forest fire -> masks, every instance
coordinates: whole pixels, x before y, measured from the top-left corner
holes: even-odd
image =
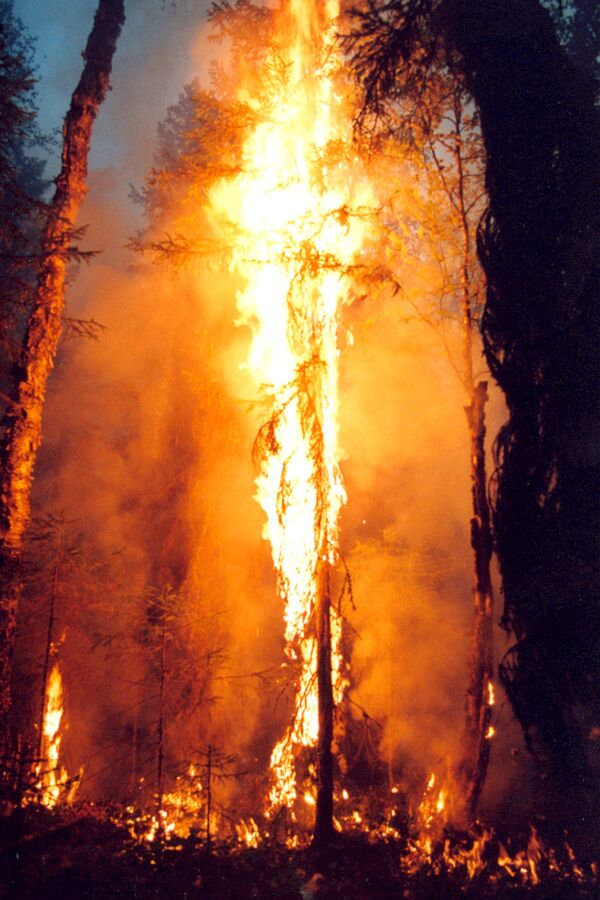
[[[254,897],[272,900],[538,896],[561,900],[598,894],[600,832],[600,625],[597,508],[592,505],[598,474],[597,352],[600,125],[593,14],[587,1],[507,0],[502,15],[486,0],[206,0],[193,4],[144,4],[131,16],[127,0],[92,0],[96,10],[60,131],[54,111],[89,4],[74,4],[58,78],[45,22],[26,24],[31,0],[0,3],[0,616],[0,881],[14,897],[115,896],[131,884],[137,897]],[[44,134],[46,115],[58,136],[56,145]]]
[[[338,555],[338,515],[346,497],[339,468],[338,429],[338,399],[339,313],[350,291],[348,275],[355,263],[366,229],[364,212],[371,197],[351,145],[351,124],[338,85],[341,63],[333,22],[339,13],[339,2],[292,1],[280,16],[276,40],[277,50],[266,64],[273,70],[265,96],[256,101],[259,123],[245,144],[241,176],[213,187],[210,200],[217,215],[226,216],[235,240],[234,265],[247,282],[238,299],[240,322],[250,326],[253,336],[247,367],[272,404],[270,417],[259,433],[255,451],[261,462],[256,497],[267,515],[264,537],[270,540],[280,595],[284,602],[286,653],[298,670],[292,723],[270,756],[273,782],[269,795],[269,809],[292,808],[297,797],[295,759],[299,747],[316,747],[325,692],[333,690],[333,704],[340,703],[345,685],[341,652],[342,625],[340,612],[331,606],[330,570]],[[318,656],[325,655],[329,688],[320,683]]]
[[[580,864],[567,840],[556,847],[548,847],[533,824],[520,848],[518,840],[500,837],[492,827],[476,822],[468,832],[455,830],[448,821],[445,788],[438,785],[434,773],[428,779],[421,802],[407,833],[398,824],[396,806],[389,808],[383,821],[376,822],[355,807],[346,789],[339,796],[340,810],[334,822],[338,832],[362,837],[372,846],[384,843],[393,855],[399,874],[409,878],[424,879],[426,897],[432,879],[442,879],[448,891],[453,885],[461,894],[470,883],[501,892],[521,888],[532,888],[543,883],[558,890],[573,884],[574,888],[597,885],[598,869],[595,861],[588,865]],[[231,823],[214,816],[207,822],[205,805],[191,803],[183,790],[165,797],[164,807],[159,815],[115,818],[115,824],[126,827],[135,839],[145,846],[158,845],[179,850],[194,831],[201,833],[203,841],[212,833],[233,842],[237,853],[272,845],[268,816],[238,820]],[[297,832],[286,840],[288,850],[304,850],[308,845],[308,837]],[[314,806],[314,797],[306,792],[302,799],[310,806]],[[391,792],[396,803],[400,792],[396,786]]]

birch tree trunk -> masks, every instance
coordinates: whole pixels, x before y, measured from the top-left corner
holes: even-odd
[[[35,295],[24,338],[14,395],[4,414],[0,454],[0,711],[5,723],[10,704],[11,659],[21,584],[20,570],[24,535],[30,516],[30,499],[35,461],[41,441],[42,414],[48,378],[53,368],[62,328],[68,249],[75,220],[86,192],[87,162],[93,126],[99,108],[107,93],[113,57],[124,18],[124,0],[99,0],[94,22],[84,53],[84,68],[65,119],[63,133],[62,165],[45,227]]]

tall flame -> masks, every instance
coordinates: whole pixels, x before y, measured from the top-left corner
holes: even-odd
[[[267,515],[264,537],[270,541],[280,595],[284,602],[286,654],[300,665],[293,722],[273,751],[271,761],[274,783],[270,793],[270,807],[291,806],[296,798],[295,754],[300,746],[315,746],[318,736],[318,707],[314,613],[319,583],[319,570],[335,562],[338,550],[338,520],[345,496],[339,465],[338,404],[339,310],[348,297],[351,271],[364,239],[370,194],[351,144],[351,122],[341,77],[341,60],[332,23],[339,13],[339,0],[289,0],[277,18],[276,47],[265,65],[268,81],[266,96],[254,99],[243,85],[239,95],[256,110],[258,123],[244,144],[241,175],[217,183],[211,191],[211,208],[233,236],[233,265],[246,282],[238,297],[239,323],[250,326],[253,336],[247,367],[257,384],[268,391],[272,412],[257,441],[261,460],[256,497]],[[340,647],[342,630],[340,612],[331,611],[333,701],[339,702],[344,688]]]
[[[50,808],[54,807],[60,798],[66,779],[66,773],[59,771],[59,758],[61,742],[61,724],[63,716],[63,702],[62,679],[58,665],[54,664],[47,682],[44,712],[42,726],[41,754],[43,760],[37,766],[41,803]]]

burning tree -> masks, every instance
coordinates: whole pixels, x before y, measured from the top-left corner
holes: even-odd
[[[333,762],[331,752],[334,706],[341,701],[345,684],[341,654],[341,612],[331,605],[331,571],[338,554],[338,518],[345,496],[339,469],[337,439],[337,360],[340,350],[340,310],[347,298],[371,211],[369,189],[352,141],[348,79],[343,76],[333,23],[339,9],[334,2],[321,12],[316,4],[284,3],[278,15],[248,3],[212,5],[210,17],[218,37],[232,40],[234,79],[224,67],[216,67],[217,92],[188,94],[196,110],[184,135],[175,172],[191,183],[190,193],[204,201],[209,235],[190,240],[190,217],[179,221],[188,231],[164,239],[133,242],[177,263],[197,254],[223,257],[248,284],[237,300],[241,320],[256,334],[247,367],[271,411],[256,440],[253,454],[259,470],[257,498],[268,516],[265,534],[271,543],[281,597],[286,601],[286,652],[296,678],[296,697],[292,723],[272,754],[273,783],[269,797],[270,811],[294,806],[297,796],[295,759],[302,747],[317,748],[317,834],[321,840],[332,835]],[[139,198],[146,204],[167,184],[160,170],[151,176]],[[250,24],[261,29],[264,40],[259,49],[246,30]],[[177,115],[188,115],[181,105]]]
[[[456,370],[462,384],[466,400],[465,408],[470,444],[470,468],[472,495],[470,533],[473,556],[472,594],[474,614],[471,638],[465,724],[462,739],[462,758],[458,764],[460,786],[464,791],[460,814],[470,821],[474,820],[487,773],[491,741],[494,731],[491,721],[494,702],[493,627],[493,593],[490,567],[493,548],[486,470],[486,442],[485,408],[488,397],[487,383],[476,369],[477,328],[481,318],[483,299],[482,277],[474,252],[476,223],[482,212],[485,199],[483,180],[484,157],[477,115],[469,110],[469,97],[463,83],[451,81],[439,76],[430,80],[428,98],[424,97],[415,115],[422,125],[421,141],[429,172],[428,185],[430,196],[444,198],[449,206],[449,225],[455,236],[455,275],[447,275],[451,304],[455,304],[455,316],[460,319],[460,352]],[[452,251],[447,252],[447,261],[442,250],[439,255],[449,271],[451,267]],[[440,244],[449,237],[442,231]]]
[[[49,808],[54,807],[62,797],[69,793],[69,788],[73,786],[69,781],[66,771],[59,768],[60,750],[62,739],[61,727],[64,713],[62,679],[58,664],[55,662],[45,681],[45,687],[42,717],[39,729],[38,756],[34,769],[37,781],[35,786],[38,794],[38,801]]]
[[[269,226],[269,214],[256,218],[248,199],[265,193],[270,197],[300,187],[298,178],[288,176],[274,154],[266,158],[272,169],[264,178],[253,155],[270,139],[274,148],[280,140],[283,114],[289,117],[288,129],[296,124],[288,97],[292,81],[286,55],[290,42],[266,9],[243,3],[235,7],[214,5],[211,19],[219,37],[232,40],[234,61],[230,71],[219,65],[213,73],[214,94],[190,84],[162,128],[160,157],[138,197],[150,212],[179,202],[188,184],[187,204],[210,198],[213,205],[211,220],[197,239],[192,239],[193,216],[179,219],[175,237],[135,242],[142,249],[149,249],[177,264],[197,254],[229,258],[233,248],[235,268],[249,279],[256,295],[271,291],[269,271],[291,273],[281,320],[280,341],[299,322],[294,346],[317,347],[312,357],[307,353],[294,370],[291,363],[277,390],[271,388],[265,398],[274,405],[273,414],[261,429],[255,447],[256,464],[276,472],[267,479],[281,495],[270,512],[276,534],[286,529],[291,512],[288,496],[294,489],[280,433],[299,414],[301,440],[308,444],[308,463],[315,466],[318,506],[326,505],[328,492],[336,480],[321,465],[325,445],[322,430],[321,378],[330,378],[322,361],[327,336],[319,322],[304,324],[302,306],[322,271],[349,284],[362,275],[368,283],[371,268],[382,262],[378,255],[344,262],[334,230],[326,254],[320,249],[318,216],[305,210],[323,208],[322,200],[313,201],[313,186],[307,190],[300,231],[291,228],[293,207],[283,209],[275,226]],[[451,209],[453,240],[439,236],[442,256],[451,252],[462,258],[455,280],[443,287],[463,315],[463,348],[459,362],[469,406],[476,411],[472,424],[477,523],[486,521],[482,386],[475,391],[473,367],[473,324],[480,309],[471,238],[472,222],[482,184],[472,174],[481,150],[473,145],[471,116],[463,112],[463,94],[454,95],[446,81],[439,79],[436,96],[423,97],[419,112],[420,147],[431,132],[427,117],[442,121],[446,113],[458,114],[454,134],[446,134],[459,172],[450,190],[433,166],[425,189],[435,194],[432,229],[439,228],[439,199]],[[490,732],[491,604],[481,580],[489,568],[489,532],[483,526],[477,545],[477,624],[475,632],[472,695],[469,724],[468,780],[477,796],[485,775]],[[333,182],[336,190],[341,172],[360,169],[347,126],[353,105],[347,79],[337,70],[334,81],[340,113],[346,116],[324,148],[309,140],[309,159],[303,164],[322,192]],[[299,709],[274,758],[279,768],[285,764],[288,802],[293,805],[297,790],[293,761],[299,747],[310,747],[317,734],[317,694],[312,694],[314,739],[305,735],[294,747],[294,728],[303,733]],[[371,197],[360,206],[325,210],[325,228],[348,221],[364,227],[376,218]],[[299,645],[290,649],[306,667],[299,694],[307,701],[316,686],[315,669],[307,662],[315,647]],[[248,227],[267,235],[259,254],[249,239]],[[327,76],[336,57],[328,47],[329,68],[317,68],[315,77]],[[293,138],[288,158],[297,166],[299,140]],[[308,618],[300,622],[299,635],[314,628],[309,607]],[[248,39],[248,28],[260,28],[260,47]],[[275,785],[270,803],[280,805],[284,795]],[[263,384],[273,377],[266,366],[256,379]],[[423,159],[415,162],[416,180],[423,180]],[[399,143],[396,153],[417,156],[413,149]],[[243,314],[254,329],[251,305]],[[411,245],[401,230],[395,240]],[[318,40],[312,35],[313,54],[318,53]],[[315,531],[315,549],[320,545],[319,526]],[[422,246],[411,247],[409,253],[422,254]],[[279,458],[280,475],[271,457]],[[231,212],[241,206],[237,221]],[[326,584],[325,572],[316,577]],[[394,215],[407,217],[403,208]],[[243,47],[243,62],[236,58]],[[215,217],[215,196],[220,207]],[[272,112],[275,103],[283,112]]]
[[[62,613],[62,582],[68,562],[77,552],[77,547],[65,540],[66,523],[63,516],[52,516],[38,524],[32,538],[43,544],[49,544],[46,549],[49,556],[50,582],[47,600],[48,614],[40,690],[40,714],[38,723],[37,748],[34,770],[38,780],[37,786],[40,793],[40,802],[49,807],[54,806],[69,787],[74,786],[69,783],[66,771],[59,772],[59,753],[62,739],[61,724],[64,715],[62,677],[57,657],[59,647],[65,637],[60,638],[57,633],[57,620]],[[43,575],[49,575],[47,568]]]
[[[30,499],[34,465],[41,440],[41,419],[48,379],[53,366],[62,329],[67,264],[75,219],[86,191],[87,160],[94,120],[108,89],[113,55],[124,18],[124,0],[100,0],[84,55],[85,65],[65,120],[61,171],[57,179],[55,195],[49,207],[42,239],[36,289],[22,344],[15,387],[2,421],[3,431],[0,447],[0,566],[2,571],[0,593],[0,713],[5,717],[10,707],[11,659],[21,584],[20,567],[24,536],[30,513]]]
[[[265,534],[271,543],[280,594],[285,603],[286,653],[298,670],[293,722],[271,756],[274,783],[270,793],[271,811],[283,806],[292,809],[297,796],[295,758],[300,747],[316,747],[317,775],[315,838],[322,842],[333,835],[333,711],[342,698],[344,686],[341,653],[341,614],[331,603],[331,571],[338,555],[338,518],[344,499],[337,442],[337,364],[340,309],[348,295],[351,274],[364,236],[370,195],[354,150],[340,85],[341,61],[332,24],[339,11],[337,2],[319,5],[291,3],[277,17],[274,51],[266,63],[267,78],[260,96],[246,100],[258,119],[243,145],[240,175],[216,183],[210,191],[210,203],[224,239],[231,243],[234,266],[247,282],[237,301],[241,321],[249,326],[254,336],[247,366],[258,385],[262,385],[272,407],[272,414],[260,431],[255,448],[258,465],[257,498],[268,516]]]

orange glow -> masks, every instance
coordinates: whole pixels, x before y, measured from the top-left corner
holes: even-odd
[[[314,747],[318,737],[318,705],[316,671],[316,641],[312,631],[320,568],[337,560],[339,513],[346,498],[339,466],[338,427],[339,310],[348,299],[351,267],[355,264],[367,228],[363,211],[371,198],[352,146],[351,121],[339,84],[342,66],[332,22],[339,13],[339,1],[291,0],[278,19],[278,51],[265,68],[278,76],[270,79],[267,98],[255,103],[244,86],[238,94],[260,114],[260,121],[244,144],[242,171],[237,177],[217,183],[210,192],[211,211],[233,236],[233,266],[246,283],[238,298],[239,323],[251,327],[252,341],[246,366],[257,386],[267,392],[272,417],[258,436],[261,464],[256,496],[267,517],[263,535],[269,541],[284,609],[286,653],[299,667],[293,722],[271,754],[273,781],[269,797],[269,808],[292,807],[297,796],[295,762],[298,747]],[[344,689],[341,653],[342,624],[340,614],[331,610],[333,702],[340,703]]]
[[[66,771],[59,767],[60,748],[62,739],[61,728],[63,717],[63,700],[62,679],[58,664],[54,664],[47,682],[42,729],[41,752],[42,760],[36,764],[35,773],[38,779],[37,786],[39,793],[39,802],[49,808],[54,808],[60,799],[72,800],[76,784],[69,785],[69,779]]]
[[[236,832],[239,842],[247,847],[255,848],[259,846],[261,842],[261,835],[260,830],[256,822],[252,817],[248,820],[239,822],[235,827]]]
[[[446,810],[447,790],[443,784],[436,792],[436,776],[434,772],[430,774],[422,799],[417,811],[417,821],[422,836],[430,837],[433,833],[437,834],[441,830],[446,819]]]
[[[441,789],[439,793],[437,802],[436,803],[436,810],[439,815],[445,810],[446,793],[444,789]]]

